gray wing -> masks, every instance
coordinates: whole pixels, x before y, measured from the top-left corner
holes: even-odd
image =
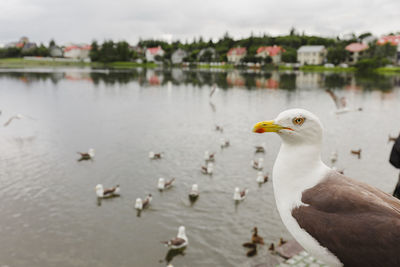
[[[348,178],[336,172],[332,172],[324,181],[303,192],[302,201],[308,206],[301,206],[292,210],[292,216],[297,220],[298,224],[321,244],[338,257],[341,262],[346,266],[356,267],[361,266],[400,266],[400,201],[381,191],[366,184]]]
[[[174,246],[179,246],[185,243],[185,240],[181,238],[176,237],[175,239],[170,240],[170,244]]]

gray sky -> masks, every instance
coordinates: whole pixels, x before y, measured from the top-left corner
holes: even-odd
[[[246,1],[224,0],[204,0],[200,1],[182,0],[80,0],[0,0],[0,43],[18,40],[22,36],[26,36],[35,42],[43,42],[47,44],[50,39],[54,38],[56,43],[79,42],[90,42],[95,39],[102,43],[105,39],[122,40],[135,44],[139,38],[145,39],[149,38],[190,40],[201,35],[205,39],[221,37],[226,31],[235,38],[248,37],[252,31],[255,36],[265,33],[272,35],[286,34],[292,26],[300,32],[325,36],[335,36],[353,32],[357,34],[369,31],[377,35],[400,31],[400,0],[250,0]]]

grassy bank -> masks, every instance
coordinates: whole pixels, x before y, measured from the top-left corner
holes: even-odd
[[[355,72],[356,70],[356,68],[352,67],[342,68],[344,67],[330,67],[318,66],[314,66],[308,65],[310,66],[301,66],[299,69],[299,70],[307,72],[324,72],[328,71],[335,72]],[[279,66],[279,70],[294,70],[294,68],[292,67],[281,65],[283,66]]]
[[[6,58],[4,59],[0,59],[0,68],[15,68],[38,67],[84,67],[103,68],[107,68],[124,69],[141,67],[152,68],[157,67],[157,64],[153,63],[143,63],[143,64],[132,62],[114,62],[110,63],[88,62],[79,62],[57,61],[48,61],[32,60],[20,58]]]

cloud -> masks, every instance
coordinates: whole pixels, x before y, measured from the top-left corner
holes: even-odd
[[[341,34],[353,32],[358,34],[369,30],[378,35],[386,33],[399,31],[400,19],[398,12],[400,8],[400,0],[306,0],[300,1],[278,0],[253,0],[249,1],[215,0],[194,1],[182,0],[149,0],[145,1],[119,0],[114,1],[104,0],[73,0],[65,1],[43,0],[0,1],[0,23],[10,27],[3,26],[0,31],[0,42],[13,41],[22,36],[27,36],[32,40],[38,42],[47,42],[53,38],[59,43],[74,42],[89,42],[94,39],[101,42],[106,39],[125,40],[135,44],[139,38],[161,38],[190,40],[194,37],[201,36],[205,39],[221,37],[227,31],[236,38],[249,36],[252,31],[254,34],[265,33],[273,35],[288,33],[292,26],[302,32],[327,36],[336,36]]]

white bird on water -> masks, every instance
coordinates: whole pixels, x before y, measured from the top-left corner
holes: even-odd
[[[257,160],[253,160],[251,161],[251,165],[254,169],[258,170],[262,170],[263,168],[263,163],[264,159],[263,158],[259,158],[257,162]]]
[[[205,161],[214,161],[215,159],[215,154],[216,154],[215,152],[210,154],[209,151],[205,151],[204,153],[204,157]]]
[[[177,237],[168,241],[163,241],[162,243],[173,249],[180,249],[187,246],[189,243],[188,238],[186,235],[184,226],[180,226],[178,230],[178,232]]]
[[[349,178],[333,170],[323,163],[321,159],[321,154],[323,130],[320,120],[312,113],[303,109],[292,109],[280,113],[276,119],[257,123],[252,130],[257,133],[274,132],[281,136],[282,144],[273,168],[273,185],[277,208],[285,226],[297,241],[311,254],[330,266],[364,266],[375,267],[400,265],[400,256],[398,244],[400,243],[400,201],[376,188],[364,183]]]
[[[161,192],[162,191],[166,189],[170,189],[168,188],[172,187],[173,183],[175,180],[175,178],[170,179],[172,180],[166,181],[162,176],[160,179],[159,177],[158,184],[158,188]]]
[[[95,188],[96,194],[98,198],[105,198],[109,197],[116,196],[120,195],[120,187],[121,186],[117,185],[111,188],[104,189],[102,184],[97,184]]]
[[[143,202],[141,198],[137,198],[135,203],[135,207],[137,210],[141,210],[145,209],[149,207],[152,200],[152,196],[150,193],[144,200]]]
[[[189,194],[189,197],[190,201],[194,201],[197,200],[197,199],[199,195],[199,191],[198,186],[197,184],[193,184],[191,190]]]
[[[258,172],[256,181],[258,182],[256,183],[262,184],[267,182],[268,181],[268,177],[267,173],[265,176],[261,171],[259,172]]]
[[[213,174],[213,163],[209,162],[208,161],[207,166],[201,166],[201,170],[203,174],[207,174],[209,175]]]
[[[240,201],[244,200],[247,196],[248,192],[248,188],[247,190],[246,188],[241,191],[240,191],[239,187],[236,187],[234,193],[233,199],[236,201]]]

